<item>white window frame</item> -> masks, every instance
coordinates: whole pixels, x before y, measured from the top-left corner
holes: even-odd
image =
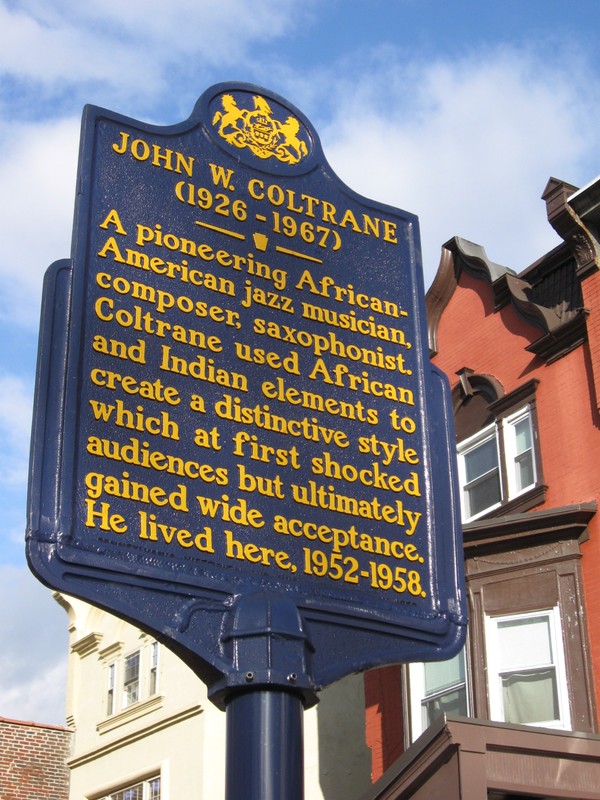
[[[137,649],[124,656],[123,661],[122,699],[122,708],[124,709],[129,707],[140,701],[142,696],[142,649]],[[135,678],[127,680],[127,663],[136,656],[137,658],[137,673]],[[129,688],[132,684],[136,686],[136,692],[135,699],[131,699]]]
[[[116,710],[117,694],[116,695],[117,679],[117,662],[112,662],[107,667],[107,683],[106,706],[106,715],[110,716],[114,714]]]
[[[159,696],[160,686],[160,667],[161,663],[160,644],[156,640],[150,639],[144,635],[142,644],[135,649],[124,653],[122,651],[117,655],[116,651],[122,646],[119,642],[119,648],[112,646],[106,649],[106,674],[105,692],[101,700],[103,704],[101,714],[105,717],[112,717],[138,704],[142,704],[152,699],[157,700]],[[130,675],[130,684],[136,683],[136,691],[128,691],[127,676],[127,664],[129,659],[137,656],[138,660],[137,675]]]
[[[509,498],[516,497],[534,487],[537,482],[537,468],[535,455],[534,438],[535,433],[533,429],[531,409],[528,405],[503,419],[502,424],[505,452],[507,480]],[[523,456],[525,451],[518,452],[516,444],[516,426],[525,419],[528,424],[530,443],[528,450],[531,454],[533,479],[528,485],[518,486],[516,465]]]
[[[515,622],[532,619],[548,618],[552,658],[550,662],[537,664],[533,667],[524,665],[522,670],[550,668],[555,669],[559,719],[520,723],[533,726],[560,729],[570,729],[571,723],[562,630],[559,606],[550,609],[517,614],[485,616],[486,655],[488,680],[488,695],[491,720],[505,722],[505,718],[502,688],[502,675],[507,672],[514,672],[514,667],[509,670],[505,667],[498,637],[498,627],[500,623]]]
[[[459,476],[461,491],[461,498],[462,516],[464,521],[473,520],[486,513],[498,507],[502,504],[503,497],[502,490],[502,468],[500,451],[498,445],[498,438],[497,425],[493,423],[459,444],[457,450],[458,454]],[[466,472],[466,458],[471,452],[492,439],[494,440],[496,448],[498,478],[500,494],[500,499],[495,503],[483,509],[476,513],[471,514],[468,505],[466,488],[468,484]]]
[[[160,658],[159,643],[156,641],[152,641],[149,646],[148,650],[149,656],[148,681],[148,696],[151,697],[159,693],[159,678]]]
[[[535,437],[536,433],[533,423],[532,405],[528,403],[509,415],[501,418],[458,444],[457,448],[462,517],[463,522],[473,521],[536,487],[539,478],[539,467],[536,457]],[[471,514],[468,506],[466,466],[466,457],[476,448],[493,439],[495,440],[497,457],[500,497],[498,501],[475,513]],[[516,426],[525,419],[528,420],[530,443],[528,451],[531,455],[533,478],[532,482],[525,486],[518,486],[515,465],[523,454],[517,452],[516,435]]]
[[[135,782],[134,784],[116,789],[103,796],[97,800],[120,800],[127,797],[126,793],[142,787],[142,800],[160,800],[162,794],[161,775],[152,775],[154,776]],[[152,791],[153,785],[158,780],[158,795]]]
[[[464,688],[467,708],[467,716],[470,716],[471,712],[468,684],[466,648],[463,648],[455,658],[462,658],[465,680],[445,687],[443,691],[427,695],[425,687],[425,663],[414,663],[409,665],[409,681],[410,733],[412,743],[428,728],[423,719],[423,709],[425,702],[459,689]]]

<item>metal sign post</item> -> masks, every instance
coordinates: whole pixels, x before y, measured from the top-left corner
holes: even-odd
[[[267,800],[303,800],[303,706],[313,705],[316,701],[310,678],[306,673],[309,646],[301,618],[293,604],[285,596],[274,597],[259,593],[247,597],[239,606],[229,638],[237,669],[227,678],[227,688],[220,688],[225,694],[227,722],[226,800],[240,800],[250,798]]]
[[[27,547],[30,568],[48,585],[111,611],[149,632],[174,650],[207,684],[212,701],[229,713],[229,786],[242,768],[244,797],[253,781],[276,797],[276,785],[298,783],[300,708],[316,703],[318,689],[353,672],[389,663],[449,658],[462,646],[466,620],[451,411],[447,380],[429,362],[417,221],[415,215],[360,197],[341,182],[328,165],[313,127],[303,114],[278,95],[255,86],[217,84],[202,95],[188,121],[168,127],[150,126],[97,107],[84,111],[72,257],[50,267],[45,279],[32,442]],[[281,761],[279,778],[266,779],[264,770]]]
[[[304,800],[302,706],[300,698],[288,692],[272,690],[242,693],[233,698],[227,708],[226,800],[247,800],[252,797],[258,800]]]

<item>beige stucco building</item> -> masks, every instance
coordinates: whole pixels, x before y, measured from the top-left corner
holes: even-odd
[[[70,800],[218,800],[224,797],[225,757],[225,715],[208,700],[205,686],[179,658],[149,636],[125,622],[79,600],[57,594],[58,602],[67,610],[70,638],[67,701],[67,724],[74,732],[70,761]],[[352,676],[325,690],[317,707],[305,713],[305,795],[313,800],[336,800],[358,796],[370,786],[371,758],[365,742],[364,713],[365,702],[362,676]]]

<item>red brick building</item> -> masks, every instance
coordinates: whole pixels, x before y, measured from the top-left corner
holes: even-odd
[[[446,664],[414,665],[374,671],[365,675],[368,744],[371,748],[374,780],[393,767],[372,797],[418,797],[418,782],[433,780],[438,769],[427,757],[428,748],[440,749],[440,742],[454,741],[454,753],[467,746],[482,754],[493,737],[495,754],[517,739],[529,753],[528,770],[505,758],[491,783],[479,776],[480,791],[468,797],[503,797],[512,792],[542,796],[600,797],[600,777],[594,770],[599,755],[600,653],[600,409],[600,179],[581,190],[551,178],[543,194],[549,221],[564,241],[520,274],[490,261],[483,248],[455,237],[443,247],[439,270],[426,298],[432,361],[448,375],[452,387],[457,446],[470,626],[464,653]],[[555,761],[534,761],[538,746],[557,751]],[[444,724],[443,714],[492,722]],[[589,789],[565,777],[592,775]],[[507,773],[516,768],[533,778],[516,781]],[[405,785],[407,770],[420,777],[411,789]],[[460,788],[452,792],[445,776],[446,797],[462,797]],[[569,763],[569,752],[581,754],[575,770]]]
[[[70,753],[72,732],[64,728],[0,718],[0,799],[5,800],[69,800],[69,773],[67,765],[67,759]]]

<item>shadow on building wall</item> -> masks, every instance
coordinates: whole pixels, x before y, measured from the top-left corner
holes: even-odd
[[[319,750],[319,778],[324,800],[352,800],[361,796],[371,785],[371,754],[365,740],[365,700],[363,675],[350,675],[322,691],[317,709],[317,715]]]

